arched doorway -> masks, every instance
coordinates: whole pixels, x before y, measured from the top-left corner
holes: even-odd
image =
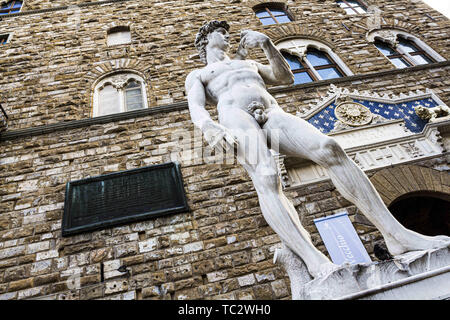
[[[450,236],[450,173],[416,165],[399,165],[397,166],[383,169],[374,174],[370,179],[386,205],[397,220],[408,229],[412,230],[425,235],[445,235]]]
[[[395,200],[389,207],[389,209],[396,219],[404,226],[409,229],[428,236],[443,235],[450,236],[450,195],[433,192],[413,192],[402,196]]]

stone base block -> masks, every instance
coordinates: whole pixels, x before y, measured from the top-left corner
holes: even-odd
[[[368,264],[344,265],[324,276],[313,279],[305,277],[306,268],[303,262],[291,252],[279,255],[289,275],[291,282],[292,300],[352,300],[356,299],[373,300],[413,300],[450,299],[450,245],[442,248],[425,251],[414,251],[396,257],[392,260],[380,262],[373,262]],[[285,248],[281,251],[289,250]]]

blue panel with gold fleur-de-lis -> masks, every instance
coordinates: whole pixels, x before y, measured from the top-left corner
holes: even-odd
[[[378,115],[388,120],[404,119],[405,125],[407,129],[414,133],[421,133],[427,122],[420,118],[415,112],[414,107],[421,105],[428,108],[433,108],[440,104],[431,98],[425,98],[423,99],[415,100],[396,104],[392,104],[366,100],[353,99],[354,102],[361,104],[368,108],[374,115]],[[334,128],[336,121],[338,121],[335,115],[335,109],[337,104],[334,102],[313,116],[307,121],[326,134],[331,132]]]

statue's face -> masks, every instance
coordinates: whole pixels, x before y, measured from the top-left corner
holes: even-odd
[[[223,28],[219,28],[208,34],[208,47],[216,47],[221,49],[225,51],[229,48],[229,35],[227,31]]]

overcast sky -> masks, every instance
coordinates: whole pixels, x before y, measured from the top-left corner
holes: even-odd
[[[450,0],[422,0],[430,6],[439,11],[449,18],[450,18]]]

